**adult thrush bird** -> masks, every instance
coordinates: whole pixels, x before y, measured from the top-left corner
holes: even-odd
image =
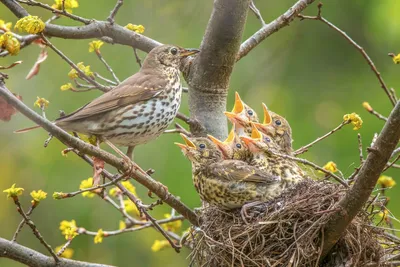
[[[269,110],[266,105],[262,102],[264,113],[264,118],[263,123],[253,123],[256,125],[257,129],[261,131],[262,133],[267,134],[273,137],[274,141],[276,142],[283,152],[290,155],[293,151],[292,146],[292,131],[290,126],[287,120],[281,116]]]
[[[279,152],[280,148],[274,141],[272,137],[262,134],[254,125],[251,137],[245,136],[240,137],[246,144],[253,155],[253,159],[250,165],[257,167],[257,168],[274,176],[278,176],[281,182],[277,192],[279,194],[286,188],[299,182],[306,177],[303,171],[297,164],[297,163],[289,159],[286,159],[275,154],[274,152]]]
[[[192,172],[194,185],[202,200],[226,210],[237,208],[254,201],[265,201],[271,199],[280,183],[278,177],[266,173],[242,161],[234,160],[223,160],[222,154],[210,140],[202,137],[196,138],[189,138],[183,134],[181,135],[186,144],[175,143],[182,149],[184,154],[192,163]]]
[[[217,146],[222,153],[224,159],[230,159],[246,161],[246,162],[251,160],[252,156],[252,155],[245,144],[243,143],[239,137],[235,132],[234,128],[232,128],[226,140],[222,141],[214,137],[215,136],[208,135],[209,139]]]
[[[182,59],[199,52],[199,50],[191,49],[186,49],[171,45],[163,45],[152,49],[145,59],[139,72],[128,78],[113,89],[97,98],[83,107],[68,115],[57,119],[54,123],[65,130],[96,136],[101,140],[106,140],[117,145],[133,147],[137,145],[146,143],[158,137],[174,119],[180,106],[182,88],[180,80],[180,67]],[[40,126],[18,131],[23,132]]]

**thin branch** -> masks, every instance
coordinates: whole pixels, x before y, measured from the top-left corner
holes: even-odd
[[[11,241],[14,242],[15,242],[19,233],[25,224],[25,219],[22,219],[17,228],[15,232]],[[26,214],[26,216],[30,216],[31,215],[33,211],[36,206],[32,205]]]
[[[46,45],[48,46],[55,52],[64,60],[74,69],[78,72],[79,76],[87,82],[95,86],[101,90],[101,91],[106,92],[110,90],[111,88],[100,84],[92,78],[88,76],[83,72],[66,56],[58,49],[42,34],[41,35],[41,36]]]
[[[8,240],[0,238],[0,257],[8,258],[26,265],[32,267],[114,267],[110,265],[92,263],[72,260],[61,258],[57,265],[52,258],[45,255],[36,251]]]
[[[373,109],[371,105],[367,102],[364,102],[363,105],[366,110],[370,113],[375,116],[379,119],[385,121],[387,121],[387,117],[384,116]]]
[[[395,164],[400,158],[400,153],[392,162],[388,162],[390,163],[383,169],[383,172],[392,167],[394,166],[392,165],[396,165]]]
[[[329,171],[328,171],[312,162],[309,161],[305,159],[293,157],[285,154],[278,153],[274,151],[268,151],[271,153],[277,156],[294,161],[296,161],[302,163],[302,164],[310,166],[317,170],[318,170],[324,173],[328,176],[330,176],[332,177],[341,184],[347,188],[349,187],[347,183],[341,178]]]
[[[303,11],[306,7],[316,0],[300,0],[290,8],[284,14],[280,16],[276,19],[268,24],[264,26],[245,41],[241,44],[239,52],[237,56],[237,60],[239,60],[245,56],[253,49],[270,35],[276,32],[282,28],[289,25],[289,23],[295,19],[299,13]]]
[[[120,81],[113,70],[110,66],[105,60],[102,56],[99,50],[95,50],[96,55],[97,55],[100,60],[105,66],[107,69],[112,75],[114,79],[119,85]],[[116,85],[115,82],[114,85]]]
[[[102,184],[92,187],[78,190],[78,191],[67,193],[63,193],[62,198],[59,199],[61,199],[70,198],[83,193],[85,192],[92,191],[99,189],[108,187],[109,186],[114,184],[115,182],[120,180],[124,178],[124,176],[120,175],[120,176],[116,178],[112,181]]]
[[[58,254],[56,254],[59,258],[61,254],[62,255],[65,250],[66,250],[71,243],[73,239],[72,238],[68,240],[60,249],[57,253]]]
[[[189,118],[189,117],[182,113],[178,112],[176,116],[176,118],[181,120],[187,124],[188,124],[190,128],[190,132],[197,133],[203,133],[207,130],[205,128],[198,120]],[[176,128],[182,128],[184,127],[178,127],[175,124]],[[179,123],[178,125],[180,126]],[[181,130],[183,129],[179,129]]]
[[[361,135],[362,134],[358,133],[358,148],[359,152],[360,164],[363,164],[364,160],[363,152],[363,148]]]
[[[197,226],[198,222],[197,215],[176,197],[170,193],[166,189],[162,184],[151,177],[136,170],[131,168],[126,161],[94,146],[86,143],[72,136],[60,128],[49,121],[43,118],[28,107],[21,101],[17,98],[6,88],[3,80],[0,80],[0,94],[9,104],[13,106],[24,115],[39,125],[69,147],[73,147],[81,152],[98,158],[103,160],[107,163],[124,172],[131,171],[131,175],[134,179],[154,193],[164,202],[173,208],[187,219],[194,225]]]
[[[255,5],[254,0],[251,0],[249,7],[251,10],[260,21],[263,27],[266,25],[266,24],[259,10]]]
[[[110,16],[108,16],[107,20],[109,21],[111,25],[113,25],[115,21],[114,19],[117,14],[118,11],[124,2],[124,0],[117,0],[117,3],[116,3],[114,8],[113,9],[112,11],[111,9]]]
[[[142,66],[142,63],[140,57],[139,56],[136,48],[133,48],[134,53],[136,60],[136,61],[141,69]]]
[[[294,152],[294,155],[298,155],[307,152],[310,147],[324,139],[331,135],[342,128],[344,126],[350,123],[350,121],[343,121],[341,124],[326,134],[318,138],[312,142],[298,149]]]
[[[347,192],[345,196],[341,199],[337,205],[337,207],[340,211],[333,213],[324,228],[324,237],[325,235],[323,250],[321,260],[326,256],[342,235],[348,225],[359,212],[365,203],[369,198],[381,173],[391,156],[395,147],[400,139],[400,102],[398,102],[392,111],[380,134],[376,140],[362,167],[356,176],[354,184]]]
[[[38,230],[35,224],[29,218],[23,210],[17,197],[14,197],[13,199],[16,206],[17,206],[17,210],[24,219],[26,224],[31,228],[33,232],[36,237],[45,247],[49,252],[54,259],[57,264],[59,261],[59,259],[49,244],[45,241],[43,237]]]
[[[110,25],[109,21],[92,21],[90,24],[82,26],[63,26],[51,24],[47,24],[45,30],[45,35],[67,39],[93,39],[91,38],[101,39],[109,43],[116,43],[137,48],[143,51],[148,52],[157,46],[161,45],[161,43],[142,35],[116,24]],[[13,14],[19,18],[20,18],[30,15],[23,7],[13,0],[0,0]]]
[[[395,149],[392,154],[391,157],[393,157],[398,154],[400,153],[400,147],[399,147]]]
[[[95,72],[94,71],[94,75],[98,78],[112,85],[116,86],[117,84],[117,83],[106,78],[100,75],[99,73]]]
[[[300,14],[297,16],[302,19],[306,19],[317,20],[321,21],[336,31],[341,35],[353,46],[360,52],[371,68],[378,80],[380,84],[382,89],[384,90],[394,107],[396,105],[396,101],[392,96],[388,88],[382,78],[380,73],[371,59],[362,47],[355,42],[352,38],[343,31],[327,20],[321,16],[321,10],[322,6],[321,2],[318,6],[319,11],[317,16],[305,16]]]
[[[73,20],[81,22],[87,25],[91,23],[92,21],[88,19],[83,18],[70,13],[66,12],[64,6],[64,1],[63,4],[63,10],[61,10],[55,9],[48,5],[32,0],[22,1],[24,0],[17,0],[17,2],[25,4],[31,6],[36,6],[49,10],[53,13],[58,15],[62,15],[67,17]]]

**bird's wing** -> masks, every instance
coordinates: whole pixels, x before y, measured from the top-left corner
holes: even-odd
[[[249,165],[245,162],[237,160],[226,160],[216,163],[210,164],[207,169],[209,175],[215,178],[228,181],[246,182],[263,183],[268,184],[275,183],[280,181],[280,177],[272,175],[253,166]]]
[[[55,121],[58,122],[68,122],[86,118],[100,114],[114,109],[120,107],[148,100],[158,95],[163,91],[167,84],[167,80],[153,74],[143,72],[139,72],[124,81],[116,87],[104,94],[72,113]]]

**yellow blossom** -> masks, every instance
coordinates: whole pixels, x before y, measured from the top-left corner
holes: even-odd
[[[124,204],[126,212],[131,213],[138,216],[140,215],[140,213],[135,204],[130,200],[124,200]]]
[[[20,31],[24,31],[31,34],[36,34],[42,32],[45,28],[45,24],[39,17],[28,15],[30,16],[26,16],[18,20],[14,27],[14,28],[19,30]]]
[[[358,114],[354,113],[350,113],[352,114],[345,114],[343,118],[344,122],[349,121],[354,125],[353,131],[354,130],[359,130],[362,126],[363,122],[361,118]]]
[[[387,209],[383,209],[385,210],[379,212],[378,215],[380,218],[386,219],[389,213]]]
[[[330,161],[326,163],[323,167],[324,170],[328,171],[333,173],[338,171],[336,163],[332,162],[334,161]],[[318,171],[322,173],[324,172],[320,171]]]
[[[76,65],[85,75],[90,76],[92,76],[93,78],[94,75],[90,68],[90,65],[86,66],[82,63],[84,62],[80,62]],[[74,79],[78,78],[79,76],[79,75],[76,69],[72,68],[68,74],[69,78]]]
[[[10,31],[11,27],[12,27],[12,23],[10,22],[6,23],[5,21],[1,20],[0,21],[0,29],[4,30],[5,31]]]
[[[142,25],[137,25],[129,23],[130,24],[128,24],[124,27],[129,30],[134,31],[137,33],[141,34],[144,33],[145,29],[146,28]]]
[[[71,248],[66,248],[60,256],[61,257],[69,259],[71,259],[74,253],[74,250]],[[55,248],[55,252],[57,253],[61,250],[63,246],[59,246]]]
[[[34,202],[38,203],[42,200],[43,200],[47,197],[47,193],[41,190],[37,190],[39,191],[32,191],[30,194],[33,199],[32,202],[33,205],[36,203]]]
[[[10,32],[5,32],[4,34],[0,36],[0,49],[4,49],[8,51],[11,55],[16,55],[19,53],[20,49],[20,43],[16,37]]]
[[[68,90],[73,89],[73,87],[71,83],[67,83],[63,85],[60,87],[61,92],[62,91],[64,91]]]
[[[67,194],[62,192],[54,192],[52,196],[54,200],[55,199],[61,199],[65,198]]]
[[[82,181],[79,187],[79,189],[85,189],[93,187],[93,178],[91,177],[87,179]],[[96,194],[90,191],[87,191],[82,193],[82,196],[85,197],[91,198],[95,196]]]
[[[393,57],[393,62],[396,64],[400,64],[400,53],[398,55],[394,56]]]
[[[378,180],[377,182],[380,186],[385,188],[390,187],[392,187],[396,185],[396,183],[393,178],[388,176],[382,175],[381,175]]]
[[[363,102],[362,105],[365,109],[369,112],[373,111],[373,109],[368,102]]]
[[[34,103],[34,106],[36,106],[42,109],[47,108],[49,104],[49,101],[44,98],[37,97],[37,99]]]
[[[130,192],[136,196],[136,190],[135,186],[132,185],[130,181],[122,181],[121,184]],[[110,189],[109,194],[114,197],[121,193],[121,190],[117,187],[113,187],[115,188]]]
[[[99,229],[95,237],[94,238],[94,242],[95,244],[100,243],[103,241],[103,237],[105,237],[105,235],[102,229]]]
[[[180,229],[182,225],[182,221],[180,220],[175,220],[177,221],[170,222],[163,224],[162,225],[163,229],[167,231],[176,232]],[[171,218],[171,214],[164,214],[164,218],[168,219]]]
[[[75,8],[79,7],[79,4],[77,0],[65,0],[64,5],[65,10],[69,13],[72,13],[72,9]],[[52,5],[52,8],[60,10],[62,10],[62,4],[63,0],[55,0],[55,4]]]
[[[73,239],[74,237],[78,235],[77,231],[78,229],[75,220],[68,221],[64,220],[60,222],[60,226],[59,228],[67,240]]]
[[[122,230],[126,228],[126,223],[124,221],[120,220],[119,223],[119,230]]]
[[[94,51],[98,52],[103,44],[105,43],[99,40],[96,41],[93,41],[89,43],[89,52],[94,52]]]
[[[23,188],[16,188],[15,186],[16,184],[15,183],[10,187],[12,188],[9,188],[3,191],[5,193],[7,193],[7,198],[12,198],[16,197],[20,195],[22,195],[22,194],[24,190]]]
[[[165,248],[170,246],[169,242],[166,240],[155,240],[152,246],[151,245],[151,249],[153,252],[157,252]]]

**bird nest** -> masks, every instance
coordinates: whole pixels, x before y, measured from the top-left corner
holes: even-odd
[[[400,245],[382,230],[373,223],[374,218],[364,210],[353,220],[342,237],[322,263],[320,263],[320,256],[323,239],[322,228],[335,208],[336,204],[346,192],[345,188],[339,185],[328,182],[318,182],[311,180],[306,180],[277,198],[258,206],[253,207],[248,210],[249,218],[244,222],[239,210],[229,212],[221,210],[215,207],[208,207],[203,209],[200,216],[201,226],[192,237],[193,250],[191,256],[193,262],[200,266],[361,266],[389,266],[383,263],[392,255],[400,252]],[[366,205],[371,207],[373,199]]]

